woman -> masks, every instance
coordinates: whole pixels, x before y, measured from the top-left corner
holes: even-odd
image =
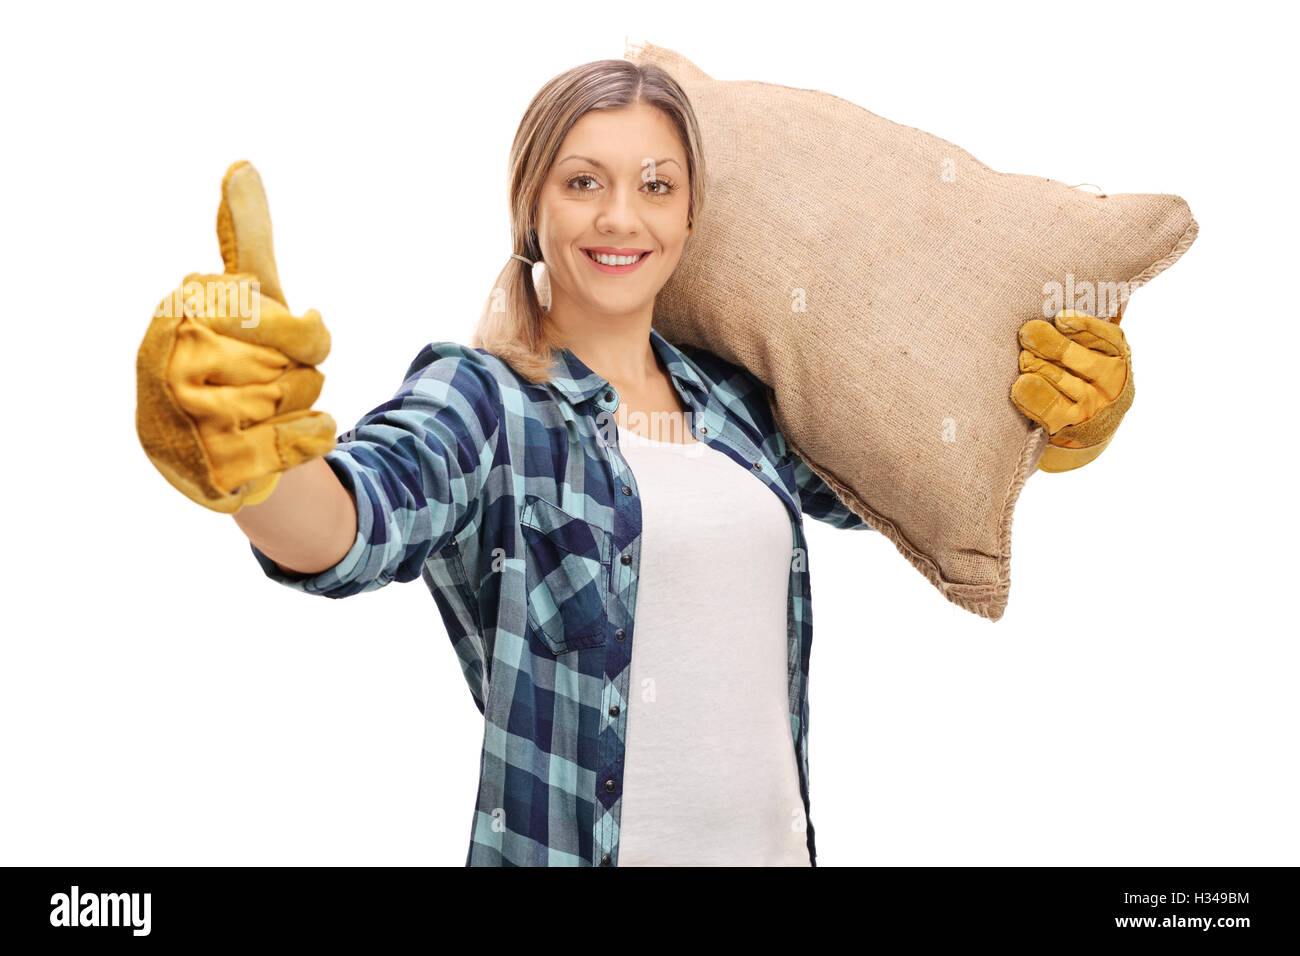
[[[700,349],[673,347],[651,327],[655,296],[672,274],[704,207],[705,166],[696,119],[680,86],[655,66],[603,59],[551,79],[531,102],[511,153],[512,254],[480,321],[473,347],[437,341],[420,350],[395,397],[366,414],[329,453],[283,471],[234,514],[268,577],[305,592],[339,598],[422,576],[435,599],[484,722],[479,788],[467,864],[474,865],[817,865],[808,789],[808,672],[812,620],[803,513],[842,528],[867,529],[789,448],[771,418],[762,384],[745,370]]]

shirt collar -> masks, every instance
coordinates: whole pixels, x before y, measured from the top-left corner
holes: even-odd
[[[588,399],[610,386],[609,382],[586,365],[569,348],[565,347],[555,351],[556,358],[551,368],[553,376],[549,383],[575,405]],[[650,327],[650,340],[668,372],[679,386],[690,386],[702,392],[708,391],[693,363],[677,348],[670,343],[655,329]]]

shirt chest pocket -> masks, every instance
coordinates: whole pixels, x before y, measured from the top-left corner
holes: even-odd
[[[602,645],[606,638],[606,608],[610,579],[608,538],[603,529],[568,513],[545,499],[531,494],[524,497],[524,509],[520,518],[524,542],[527,549],[526,564],[527,612],[530,625],[554,654]]]

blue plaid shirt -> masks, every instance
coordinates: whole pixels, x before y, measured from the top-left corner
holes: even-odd
[[[555,378],[546,386],[532,384],[484,349],[436,341],[420,350],[397,393],[343,434],[325,460],[357,502],[358,530],[354,544],[336,566],[311,576],[286,572],[253,546],[254,554],[268,577],[309,594],[341,598],[421,576],[432,593],[485,726],[477,798],[467,865],[617,865],[629,688],[642,527],[636,479],[620,451],[613,413],[620,401],[617,390],[566,349],[556,353]],[[813,619],[802,513],[842,528],[868,529],[788,447],[771,414],[767,387],[745,370],[699,348],[676,348],[652,328],[650,339],[687,408],[692,433],[765,483],[788,509],[793,531],[787,613],[789,722],[796,753],[810,862],[817,865],[808,794],[808,678]]]

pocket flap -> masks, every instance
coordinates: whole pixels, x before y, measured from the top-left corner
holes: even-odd
[[[607,556],[606,535],[583,519],[571,515],[546,499],[530,494],[525,496],[525,506],[520,520],[523,525],[534,529],[545,535],[557,546],[573,554],[603,563]]]

